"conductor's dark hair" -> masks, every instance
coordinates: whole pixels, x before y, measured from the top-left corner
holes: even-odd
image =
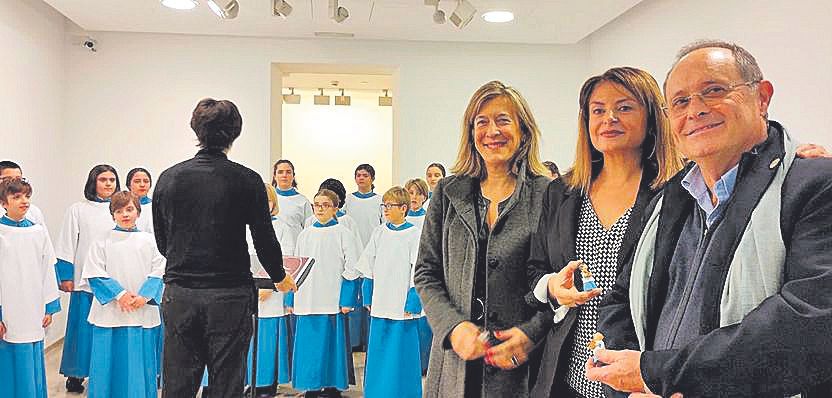
[[[339,180],[332,178],[328,178],[320,184],[319,190],[326,189],[335,192],[339,199],[340,205],[337,207],[343,208],[345,202],[346,196],[346,190],[343,184]]]
[[[97,197],[97,179],[99,175],[105,172],[112,172],[115,176],[116,180],[115,193],[121,190],[119,177],[116,169],[112,166],[105,164],[94,166],[90,171],[84,188],[84,195],[87,200],[95,201]]]
[[[200,100],[193,112],[190,124],[198,139],[200,148],[207,149],[224,150],[230,147],[236,138],[240,137],[242,122],[242,118],[235,104],[227,100],[216,100],[211,98]]]

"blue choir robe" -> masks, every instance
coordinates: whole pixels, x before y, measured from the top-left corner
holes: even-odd
[[[42,324],[45,314],[54,314],[60,310],[59,292],[55,283],[55,257],[51,241],[45,227],[27,220],[15,221],[3,216],[0,220],[0,320],[7,330],[0,342],[0,398],[47,398],[47,390],[43,351],[45,334]]]
[[[88,320],[92,325],[92,345],[89,381],[89,398],[156,398],[159,360],[157,349],[160,320],[158,304],[161,300],[163,275],[165,267],[165,258],[158,252],[153,235],[135,229],[128,231],[117,228],[108,233],[103,239],[92,244],[82,275],[84,284],[91,288],[95,298],[92,304]],[[119,308],[117,300],[129,291],[148,299],[148,303],[134,312],[124,312]]]
[[[84,200],[73,204],[67,210],[55,244],[55,253],[58,260],[56,270],[60,281],[74,281],[75,289],[71,294],[60,369],[60,373],[68,377],[86,378],[89,373],[92,328],[88,321],[89,312],[93,299],[89,286],[81,284],[83,268],[93,242],[100,240],[114,228],[115,224],[109,210],[109,202]]]
[[[301,194],[294,188],[287,190],[276,189],[278,204],[280,211],[278,216],[284,223],[288,225],[295,234],[295,241],[304,227],[304,221],[309,217],[313,215],[311,203],[305,196]]]
[[[422,397],[420,352],[418,322],[422,309],[413,282],[413,268],[416,261],[421,230],[409,222],[399,225],[385,224],[375,229],[356,267],[364,277],[362,288],[367,306],[371,306],[369,340],[366,360],[364,393],[366,397]]]
[[[296,318],[296,324],[292,370],[292,383],[295,389],[302,391],[313,391],[331,387],[341,390],[347,390],[349,373],[347,356],[352,354],[347,346],[346,319],[340,312],[341,307],[355,308],[359,273],[354,267],[360,255],[360,247],[353,233],[333,219],[324,224],[317,222],[300,233],[296,245],[296,255],[314,258],[315,262],[309,274],[297,292],[287,294],[286,305],[293,308]]]
[[[433,335],[424,313],[422,310],[421,316],[418,320],[420,342],[421,358],[422,374],[426,374]],[[422,208],[416,211],[409,210],[406,219],[421,231],[423,227],[429,200],[425,202]]]

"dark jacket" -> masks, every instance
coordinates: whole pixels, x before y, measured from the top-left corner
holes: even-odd
[[[776,172],[775,159],[782,159],[785,153],[782,126],[772,121],[769,128],[768,139],[741,157],[736,184],[721,221],[710,228],[712,235],[702,263],[707,265],[699,275],[708,287],[701,308],[700,337],[680,349],[651,351],[658,321],[668,290],[668,270],[685,220],[696,208],[695,200],[681,185],[684,171],[672,179],[664,189],[664,198],[659,220],[654,263],[647,294],[646,349],[641,358],[641,372],[649,388],[664,397],[679,391],[686,397],[781,397],[804,393],[803,398],[832,397],[832,368],[828,359],[832,357],[832,250],[832,159],[795,159],[782,187],[780,226],[786,253],[780,293],[767,298],[738,324],[719,328],[720,300],[731,260],[753,211]],[[629,280],[632,266],[630,262],[621,274],[612,293],[607,295],[599,308],[599,331],[605,334],[607,346],[614,349],[639,349],[628,303]],[[657,206],[655,199],[644,212],[647,218]]]
[[[159,250],[167,259],[164,283],[193,288],[226,288],[248,286],[253,284],[245,230],[249,226],[259,261],[276,283],[285,277],[280,246],[276,239],[269,212],[264,183],[256,172],[229,160],[225,154],[217,150],[203,149],[193,158],[172,166],[160,175],[154,191],[153,216],[155,237]]]
[[[544,198],[543,211],[538,229],[532,240],[532,248],[527,267],[529,287],[532,291],[542,276],[549,273],[558,272],[569,262],[576,260],[576,245],[581,205],[585,197],[580,191],[568,189],[560,180],[556,180],[549,187]],[[553,325],[551,309],[547,318],[547,324],[550,328],[543,349],[539,372],[531,396],[543,398],[553,396],[553,387],[566,380],[556,380],[556,377],[563,378],[566,374],[558,374],[558,369],[566,364],[571,354],[570,346],[564,344],[572,339],[577,321],[578,308],[572,308],[560,323]],[[640,235],[642,226],[641,216],[645,207],[658,192],[649,186],[657,174],[654,165],[647,165],[644,170],[642,180],[623,240],[618,254],[619,274],[633,251]],[[576,279],[576,286],[581,287],[580,280]],[[557,308],[557,302],[551,302]]]
[[[455,175],[442,179],[436,188],[424,223],[414,280],[434,335],[424,396],[431,398],[463,397],[466,363],[452,350],[448,339],[453,327],[472,318],[471,303],[478,248],[477,231],[476,202],[479,180],[466,176]],[[487,247],[487,295],[488,309],[485,320],[485,327],[490,330],[508,329],[517,326],[534,342],[540,341],[546,333],[545,318],[549,316],[529,306],[524,299],[529,287],[525,278],[525,264],[529,251],[531,235],[539,223],[542,196],[550,180],[541,176],[527,177],[521,176],[512,195],[493,226]],[[508,371],[486,366],[482,397],[523,397],[528,395],[529,363]]]

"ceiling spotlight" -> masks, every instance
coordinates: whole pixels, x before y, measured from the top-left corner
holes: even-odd
[[[468,25],[474,17],[476,10],[471,3],[467,0],[459,0],[458,5],[451,15],[449,19],[457,28],[461,29]]]
[[[437,1],[435,6],[435,10],[433,14],[433,19],[434,23],[439,24],[444,24],[446,21],[446,17],[445,12],[438,7],[438,1]]]
[[[239,12],[239,4],[237,0],[207,0],[207,4],[211,11],[217,15],[221,19],[233,19],[237,17]]]
[[[335,105],[339,105],[350,106],[351,104],[351,97],[349,96],[345,96],[344,93],[344,88],[340,89],[340,96],[335,96]]]
[[[282,95],[283,99],[284,104],[300,104],[301,99],[301,95],[295,95],[294,90],[294,88],[290,88],[290,94],[284,94]]]
[[[349,11],[345,7],[339,6],[339,0],[329,0],[329,17],[333,20],[338,23],[342,23],[344,21],[349,18]]]
[[[180,10],[189,10],[194,8],[197,4],[197,0],[161,0],[161,4],[169,8]]]
[[[505,23],[514,20],[514,14],[509,11],[488,11],[483,14],[482,17],[486,22],[495,23]]]
[[[285,19],[287,17],[292,13],[293,7],[285,0],[273,0],[273,16],[279,16]]]
[[[324,95],[323,90],[324,89],[320,88],[319,89],[320,94],[314,96],[314,104],[317,105],[329,105],[330,103],[330,96]]]
[[[378,99],[378,105],[381,106],[392,106],[393,98],[389,96],[388,95],[388,89],[384,89],[384,96],[379,96]]]

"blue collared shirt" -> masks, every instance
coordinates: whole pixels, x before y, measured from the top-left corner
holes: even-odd
[[[730,169],[717,180],[714,186],[714,193],[717,198],[717,202],[715,206],[711,199],[711,194],[706,184],[698,165],[695,165],[685,176],[682,181],[682,185],[696,201],[699,207],[705,212],[706,218],[706,226],[709,228],[713,223],[723,212],[734,189],[739,165],[737,165]]]

